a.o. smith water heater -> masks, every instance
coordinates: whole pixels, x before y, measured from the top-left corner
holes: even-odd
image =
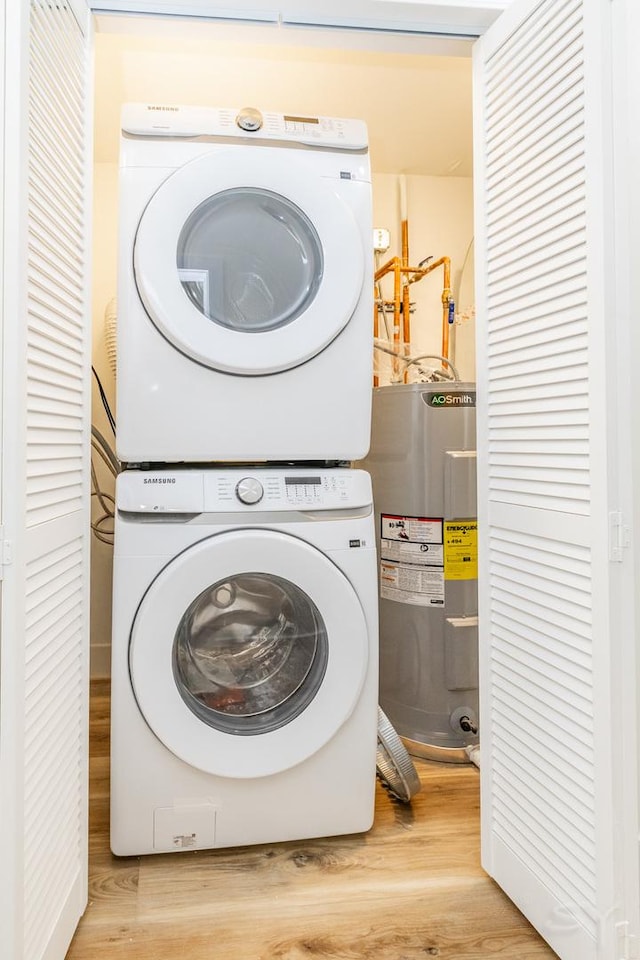
[[[372,476],[378,535],[380,611],[380,703],[413,755],[456,762],[468,760],[465,747],[478,742],[477,563],[475,383],[449,382],[393,385],[374,389],[371,454],[361,464]]]

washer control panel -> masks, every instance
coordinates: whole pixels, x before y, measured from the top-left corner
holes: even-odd
[[[357,499],[359,506],[367,502],[362,486],[362,479],[355,476],[364,472],[346,469],[317,472],[295,470],[287,474],[268,470],[261,471],[257,474],[244,476],[238,481],[234,471],[204,474],[206,511],[229,509],[234,501],[239,501],[246,506],[259,505],[260,510],[298,510],[333,509],[354,505]]]
[[[363,120],[321,116],[284,114],[259,110],[253,107],[229,108],[215,108],[151,104],[129,103],[123,105],[121,123],[123,133],[130,136],[147,137],[240,137],[244,139],[292,141],[307,145],[348,150],[365,150],[369,144],[366,124]]]
[[[249,107],[241,109],[236,118],[236,123],[239,128],[245,131],[254,132],[260,129],[263,124],[263,117],[259,110]]]
[[[153,514],[176,514],[320,511],[372,506],[371,478],[365,471],[342,468],[310,468],[273,469],[260,467],[198,470],[168,468],[162,471],[130,470],[120,474],[117,481],[116,498],[117,508],[122,512]]]
[[[254,477],[245,477],[238,482],[235,489],[236,496],[240,502],[246,505],[251,505],[259,503],[262,499],[264,495],[264,489],[260,481]]]

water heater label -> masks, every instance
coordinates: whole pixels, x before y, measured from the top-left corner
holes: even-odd
[[[443,520],[439,518],[431,518],[381,514],[381,539],[398,541],[408,543],[443,544]]]
[[[462,520],[444,521],[444,574],[446,580],[466,580],[477,579],[478,574],[477,545],[477,522],[474,518],[470,520]]]
[[[399,540],[384,540],[381,544],[381,555],[384,559],[401,561],[423,565],[443,565],[444,559],[443,544],[432,544],[420,542],[407,542]]]
[[[381,563],[380,592],[382,598],[425,606],[444,606],[444,590],[445,586],[444,563],[443,518],[434,518],[381,514]]]
[[[444,576],[442,567],[434,567],[403,564],[395,564],[382,560],[380,567],[380,594],[382,598],[401,602],[427,606],[444,606]]]

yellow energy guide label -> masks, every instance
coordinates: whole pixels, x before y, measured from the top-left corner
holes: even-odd
[[[444,580],[466,580],[477,579],[478,574],[477,549],[477,519],[467,520],[445,520],[443,526],[444,558]]]

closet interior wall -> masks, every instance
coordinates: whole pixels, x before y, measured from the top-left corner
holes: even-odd
[[[448,56],[436,56],[434,41],[424,41],[420,52],[398,52],[391,37],[387,49],[358,49],[358,44],[380,44],[380,39],[331,35],[331,45],[314,45],[309,33],[288,33],[275,39],[273,30],[205,23],[169,34],[156,20],[153,34],[143,32],[144,21],[124,20],[121,32],[103,32],[102,24],[113,31],[113,20],[99,17],[95,41],[95,104],[93,360],[111,403],[115,407],[115,379],[108,360],[105,332],[105,310],[117,290],[117,215],[119,116],[123,101],[220,106],[254,105],[262,109],[362,118],[368,123],[373,171],[374,224],[390,230],[391,246],[383,258],[401,253],[399,177],[406,177],[411,256],[416,262],[428,256],[452,258],[452,289],[462,313],[473,314],[473,266],[470,249],[473,233],[471,81],[470,45],[463,41],[447,43]],[[110,646],[112,547],[94,539],[92,551],[92,676],[109,674]],[[440,352],[442,276],[436,271],[411,288],[413,352]],[[474,322],[471,316],[456,327],[455,358],[464,379],[475,379]],[[94,389],[94,424],[109,437],[109,425]],[[392,367],[384,357],[380,363],[380,383],[388,382]],[[438,97],[423,98],[424,90],[438,91]],[[103,473],[106,490],[111,479]],[[427,42],[434,49],[422,53]]]

